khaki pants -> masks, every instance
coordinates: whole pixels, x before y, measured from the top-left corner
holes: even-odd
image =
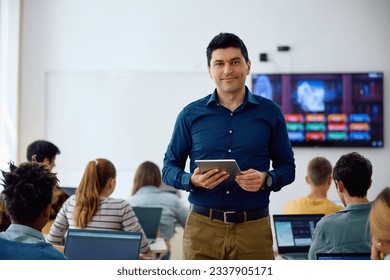
[[[223,221],[215,220],[197,213],[191,212],[187,221],[184,232],[183,241],[184,259],[189,260],[205,260],[209,259],[224,260],[270,260],[274,259],[273,246],[273,240],[269,216],[258,220],[250,221],[243,223],[224,223]]]

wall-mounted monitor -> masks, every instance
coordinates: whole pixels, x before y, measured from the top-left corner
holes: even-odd
[[[383,72],[368,72],[366,73],[344,73],[258,74],[252,74],[252,93],[271,99],[279,104],[285,117],[290,140],[293,146],[311,147],[309,146],[334,147],[384,147],[383,92]]]

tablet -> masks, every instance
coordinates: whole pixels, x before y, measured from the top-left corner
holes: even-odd
[[[219,159],[211,160],[213,159],[208,159],[206,160],[195,160],[195,162],[202,172],[203,173],[204,173],[212,169],[218,168],[220,170],[227,170],[231,177],[241,173],[241,171],[235,159]]]

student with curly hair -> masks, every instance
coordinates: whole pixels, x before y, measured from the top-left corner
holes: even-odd
[[[3,184],[4,189],[1,195],[8,214],[11,220],[11,224],[5,232],[0,233],[0,259],[39,260],[57,259],[62,260],[67,259],[63,254],[46,241],[41,231],[49,219],[51,205],[53,194],[53,188],[57,186],[58,182],[56,175],[52,173],[42,164],[35,162],[27,162],[22,164],[18,167],[10,162],[10,172],[6,172],[2,171],[3,177]]]
[[[26,157],[29,162],[33,161],[43,163],[45,167],[52,171],[56,164],[56,157],[60,152],[59,148],[54,144],[48,141],[44,140],[36,140],[29,144],[27,148]],[[49,221],[42,231],[46,234],[49,230],[52,222],[61,208],[63,203],[67,200],[69,196],[63,189],[56,185],[53,191],[53,196],[51,206]],[[0,231],[6,230],[11,223],[10,219],[4,208],[3,202],[0,197]]]

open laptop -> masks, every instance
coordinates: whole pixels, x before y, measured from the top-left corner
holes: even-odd
[[[119,231],[88,230],[74,229],[69,229],[66,238],[64,249],[64,254],[71,260],[138,260],[139,258],[142,237],[142,233]]]
[[[74,194],[75,194],[77,188],[75,187],[65,187],[61,186],[60,188],[67,194],[70,196]]]
[[[325,215],[323,214],[278,214],[273,216],[274,232],[275,232],[278,254],[285,259],[308,259],[308,254],[310,247],[314,230],[318,221]]]
[[[317,260],[371,260],[371,253],[369,252],[363,252],[359,253],[355,252],[353,253],[317,253],[316,256]]]
[[[134,206],[133,209],[138,219],[141,226],[144,231],[149,242],[150,243],[152,243],[156,241],[160,224],[161,217],[162,213],[162,208],[160,207],[138,207]]]

